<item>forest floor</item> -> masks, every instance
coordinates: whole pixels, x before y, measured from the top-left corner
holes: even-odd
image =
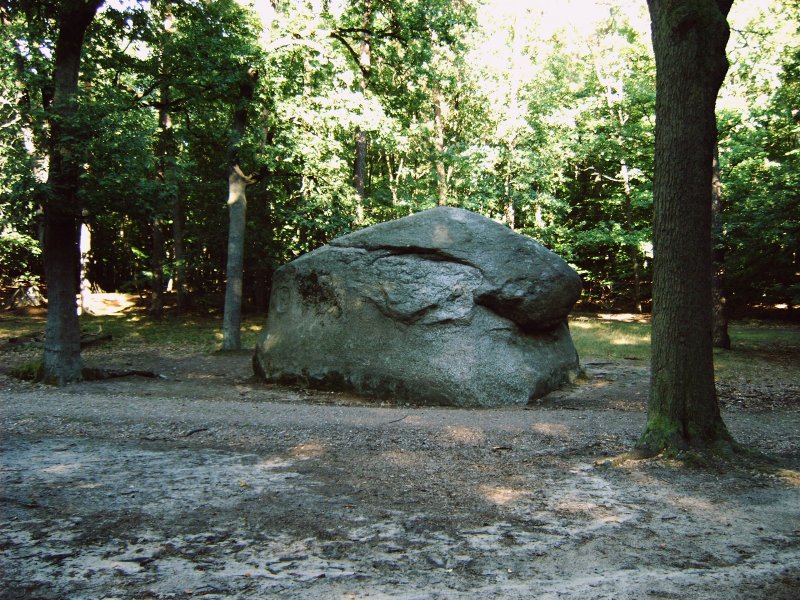
[[[752,382],[733,374],[719,385],[726,423],[739,442],[771,458],[727,462],[654,459],[610,466],[602,461],[632,447],[644,426],[649,371],[641,359],[582,356],[586,378],[525,408],[478,410],[415,407],[369,402],[350,396],[265,385],[253,379],[250,352],[223,354],[145,344],[133,347],[97,346],[84,352],[90,366],[154,370],[158,378],[132,377],[81,383],[58,389],[12,379],[6,372],[26,354],[0,349],[0,566],[2,599],[290,598],[295,599],[399,598],[752,599],[797,599],[800,588],[800,397],[797,381],[774,377]],[[779,358],[788,373],[800,371],[800,351]]]

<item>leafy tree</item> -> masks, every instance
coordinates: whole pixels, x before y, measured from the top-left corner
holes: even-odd
[[[0,21],[4,34],[0,40],[0,80],[3,92],[0,110],[0,171],[3,175],[0,181],[0,284],[0,290],[9,287],[27,287],[38,282],[41,271],[41,253],[39,223],[43,190],[47,180],[49,161],[46,130],[41,116],[51,100],[49,90],[45,89],[40,72],[45,59],[36,47],[31,47],[26,41],[32,37],[40,35],[41,24],[5,11],[0,11]]]
[[[81,205],[79,194],[81,143],[85,138],[76,120],[79,72],[85,34],[102,0],[76,0],[61,3],[55,16],[57,34],[53,50],[52,101],[48,117],[50,133],[50,164],[44,208],[44,264],[47,283],[48,312],[42,369],[42,379],[60,384],[81,379],[82,375],[82,363],[80,355],[80,332],[77,314],[76,295],[79,276],[79,224],[81,216]]]
[[[650,292],[655,63],[638,23],[642,6],[615,1],[593,30],[552,29],[531,4],[499,5],[473,1],[319,0],[255,3],[264,27],[236,0],[213,2],[162,0],[149,3],[110,3],[100,9],[89,30],[78,95],[81,108],[70,118],[80,135],[79,219],[92,231],[87,275],[93,287],[150,294],[154,309],[174,299],[181,308],[190,297],[198,307],[221,308],[228,278],[228,210],[230,157],[235,153],[242,174],[258,176],[247,188],[241,285],[241,306],[265,307],[271,274],[275,267],[352,229],[419,211],[443,201],[481,212],[545,243],[572,263],[585,279],[585,302],[604,307],[646,307]],[[725,252],[729,306],[740,311],[752,305],[797,304],[797,121],[795,113],[797,56],[796,3],[775,0],[737,17],[731,79],[721,93],[720,144],[721,219],[718,249]],[[49,123],[57,4],[18,0],[1,9],[0,120],[0,286],[43,277],[39,239],[51,156]],[[232,137],[232,117],[249,70],[258,71],[246,127]]]
[[[798,122],[796,100],[800,91],[797,83],[800,60],[800,32],[795,25],[800,16],[797,3],[774,1],[757,11],[734,32],[732,80],[722,94],[720,161],[722,190],[721,247],[724,252],[729,306],[739,312],[751,306],[797,305],[800,300],[800,283],[796,248],[800,245],[798,189]]]

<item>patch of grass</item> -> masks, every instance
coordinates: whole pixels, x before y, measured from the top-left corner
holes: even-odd
[[[649,361],[650,353],[650,325],[646,323],[632,323],[617,321],[608,321],[585,317],[580,317],[570,321],[570,331],[578,353],[582,357],[598,357],[612,359],[631,359]]]
[[[794,325],[775,326],[747,323],[732,323],[729,330],[732,341],[732,350],[715,350],[715,370],[718,378],[725,380],[735,380],[747,382],[772,381],[777,380],[784,384],[800,385],[800,328]],[[650,358],[650,325],[646,323],[613,321],[583,316],[570,320],[570,330],[579,356],[605,358],[610,360],[637,359],[648,365]]]
[[[9,371],[9,375],[18,379],[28,381],[36,381],[40,379],[42,368],[42,359],[36,360],[19,365],[13,368]]]
[[[103,352],[109,349],[134,349],[141,346],[154,346],[163,347],[165,351],[210,352],[218,350],[222,344],[221,318],[189,316],[170,316],[157,320],[138,312],[101,316],[84,315],[79,318],[82,332],[92,334],[100,332],[112,335],[112,341],[108,344],[86,349],[85,352]],[[46,319],[40,315],[31,316],[0,312],[0,346],[9,338],[40,334],[44,331]],[[242,320],[241,336],[243,349],[253,349],[266,320],[261,316],[247,316]]]
[[[115,349],[134,350],[139,347],[154,346],[166,353],[211,353],[220,349],[222,341],[221,317],[169,316],[159,320],[152,319],[139,311],[105,316],[81,316],[81,329],[87,333],[110,333],[114,339],[109,343],[86,349],[85,353],[100,353]],[[730,326],[733,350],[715,350],[716,375],[722,380],[753,382],[769,380],[800,386],[800,328],[795,325],[775,326],[758,322],[737,322]],[[650,325],[645,322],[628,322],[597,318],[593,316],[577,316],[570,321],[571,333],[580,356],[613,360],[634,359],[647,366],[650,359]],[[28,336],[44,332],[45,318],[43,314],[24,315],[0,311],[0,350],[14,350],[18,361],[30,361],[42,350],[30,344],[6,348],[4,341],[12,337]],[[265,322],[263,316],[246,316],[242,323],[242,347],[247,350],[253,349]]]
[[[101,330],[112,335],[116,347],[129,349],[138,346],[159,346],[168,349],[181,350],[189,352],[212,352],[219,349],[222,342],[221,319],[191,316],[171,316],[160,319],[153,319],[145,316],[133,314],[134,315],[87,316],[81,317],[81,328],[92,333]],[[242,322],[241,333],[243,349],[253,349],[264,322],[263,317],[245,317]]]
[[[22,315],[11,312],[0,311],[0,342],[4,342],[13,337],[26,337],[37,333],[41,333],[44,329],[46,319],[44,315]]]
[[[731,325],[729,331],[732,343],[732,350],[715,350],[715,371],[724,379],[735,379],[746,382],[754,382],[777,379],[789,385],[800,385],[800,327],[789,325],[782,327],[764,326],[747,323]]]

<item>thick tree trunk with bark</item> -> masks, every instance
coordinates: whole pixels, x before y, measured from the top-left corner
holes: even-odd
[[[237,350],[241,349],[240,327],[241,323],[241,310],[243,286],[244,243],[246,224],[246,187],[254,182],[242,173],[238,165],[234,165],[229,174],[229,195],[227,204],[229,212],[229,224],[226,291],[223,321],[223,350]]]
[[[241,350],[241,311],[243,287],[244,247],[246,223],[246,188],[255,180],[244,175],[239,164],[239,146],[246,130],[248,117],[248,108],[253,96],[258,75],[257,71],[251,69],[240,85],[239,101],[234,111],[228,161],[228,181],[229,191],[227,204],[229,212],[229,225],[226,290],[223,320],[223,350]]]
[[[85,34],[102,0],[85,0],[62,3],[58,17],[58,35],[55,48],[54,91],[50,124],[51,146],[51,161],[48,179],[49,195],[44,207],[44,256],[48,298],[48,310],[41,377],[46,381],[57,385],[81,379],[80,334],[76,298],[78,288],[80,259],[79,238],[81,209],[78,195],[80,168],[80,147],[81,131],[74,121],[80,62]]]
[[[731,438],[721,418],[715,391],[712,342],[711,249],[711,174],[713,149],[716,142],[715,101],[728,66],[725,51],[729,30],[726,19],[732,0],[648,0],[657,71],[656,124],[653,239],[654,245],[651,387],[646,428],[638,444],[638,450],[645,455],[730,442]]]

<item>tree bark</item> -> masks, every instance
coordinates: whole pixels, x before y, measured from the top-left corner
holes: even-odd
[[[445,141],[444,132],[444,97],[438,86],[433,90],[434,120],[434,142],[435,158],[434,158],[437,183],[438,206],[446,206],[448,201],[447,178],[444,160]]]
[[[178,193],[173,200],[172,213],[173,244],[174,252],[175,271],[173,277],[175,281],[174,288],[176,292],[176,307],[178,311],[184,311],[188,305],[188,298],[186,290],[186,259],[184,242],[185,220],[185,211],[184,202]]]
[[[620,172],[623,183],[625,222],[625,230],[628,236],[632,237],[634,229],[634,223],[629,170],[626,162],[623,158],[620,163]],[[637,244],[630,244],[631,254],[632,270],[634,278],[634,305],[638,313],[642,313],[640,272],[639,257],[639,248]]]
[[[176,307],[180,312],[187,308],[185,251],[184,244],[185,207],[177,186],[176,173],[178,146],[175,140],[175,133],[173,123],[172,82],[172,64],[171,39],[175,30],[173,24],[174,19],[171,8],[172,0],[164,0],[162,9],[163,31],[161,42],[161,71],[162,83],[160,88],[161,104],[159,119],[160,125],[160,140],[159,165],[160,179],[170,198],[172,217],[173,251],[174,266],[172,272],[173,289],[176,293]]]
[[[249,104],[253,96],[258,75],[257,71],[251,69],[240,85],[239,101],[234,111],[231,142],[229,146],[228,167],[228,182],[229,192],[228,196],[229,224],[226,291],[223,320],[223,350],[241,350],[241,312],[243,285],[244,246],[246,223],[246,188],[255,180],[244,175],[239,164],[239,147],[247,126]]]
[[[103,0],[84,0],[62,3],[58,17],[58,33],[55,49],[55,63],[53,77],[53,100],[50,118],[51,162],[48,177],[49,194],[44,206],[44,251],[45,275],[47,282],[48,309],[41,377],[48,382],[60,385],[81,379],[80,334],[76,298],[78,288],[80,256],[79,239],[81,208],[78,193],[79,188],[81,131],[74,118],[77,108],[76,97],[81,56],[85,34]]]
[[[713,316],[712,343],[715,348],[731,349],[731,342],[728,330],[728,320],[725,290],[725,249],[722,222],[722,196],[718,148],[716,144],[714,148],[712,171],[712,253],[713,275],[712,282]]]
[[[721,418],[715,391],[712,342],[711,251],[711,173],[713,148],[716,142],[715,101],[728,67],[725,51],[729,30],[726,18],[733,0],[648,0],[657,72],[653,242],[654,246],[651,384],[647,425],[637,447],[644,455],[729,443],[731,438]]]
[[[152,3],[162,27],[159,38],[159,127],[156,149],[157,168],[156,179],[160,192],[155,204],[152,226],[152,278],[150,315],[159,318],[163,315],[164,297],[164,265],[166,252],[165,225],[164,221],[168,208],[173,214],[182,210],[175,190],[174,173],[176,161],[177,147],[174,137],[172,114],[172,97],[170,45],[170,39],[174,31],[171,7],[171,0],[163,0]],[[182,278],[173,273],[173,280],[181,297]],[[182,236],[182,227],[173,223],[173,234],[177,232]],[[176,254],[179,246],[182,252],[182,238],[175,241]]]
[[[364,209],[366,193],[366,183],[367,145],[367,134],[359,127],[356,132],[355,139],[355,154],[353,184],[356,192],[356,223],[362,223],[364,218]]]
[[[353,183],[356,193],[356,223],[362,223],[364,218],[364,209],[366,198],[367,159],[368,141],[366,132],[359,126],[356,131],[355,138],[355,154]],[[372,0],[365,0],[363,8],[362,35],[358,58],[361,75],[359,82],[360,91],[365,95],[368,87],[368,80],[371,64],[371,51],[370,40],[368,32],[372,24]]]
[[[153,216],[150,224],[151,228],[151,295],[149,311],[150,316],[159,319],[163,316],[164,300],[164,273],[163,266],[165,250],[164,227],[162,219],[157,214]]]
[[[223,320],[223,350],[241,350],[241,310],[243,287],[244,244],[246,224],[246,188],[253,181],[242,173],[238,165],[234,165],[229,174],[229,195],[227,204],[229,212],[229,224],[226,293]]]

